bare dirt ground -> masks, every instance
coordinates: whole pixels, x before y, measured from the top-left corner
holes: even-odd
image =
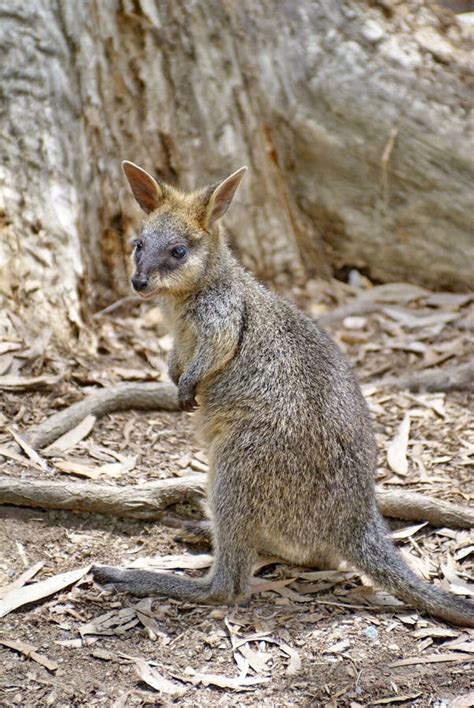
[[[132,598],[102,591],[87,574],[75,585],[10,612],[0,622],[0,706],[113,706],[166,705],[339,706],[400,705],[460,708],[473,705],[474,633],[427,618],[371,587],[369,580],[347,571],[321,573],[271,562],[258,571],[259,580],[268,583],[256,590],[248,607],[198,607],[161,598],[139,604]],[[380,382],[381,377],[466,362],[474,318],[469,296],[427,293],[408,285],[390,289],[374,288],[362,278],[352,287],[338,283],[312,283],[304,290],[296,289],[291,297],[316,317],[346,303],[360,303],[369,292],[372,307],[359,306],[327,327],[354,363],[371,408],[380,449],[378,481],[392,487],[414,490],[468,505],[474,492],[472,465],[474,446],[471,390],[442,393],[411,393]],[[163,357],[170,344],[156,308],[131,305],[96,320],[96,352],[61,355],[49,348],[47,334],[31,342],[26,332],[0,345],[1,434],[0,451],[16,451],[17,458],[3,456],[0,474],[29,479],[78,480],[87,477],[112,485],[140,483],[205,470],[205,455],[192,435],[192,414],[130,411],[99,418],[88,436],[61,454],[46,458],[47,469],[35,468],[14,442],[11,431],[25,434],[45,418],[96,388],[123,380],[155,380],[163,374]],[[167,566],[200,575],[209,549],[176,541],[177,531],[164,526],[91,514],[0,506],[0,586],[6,586],[39,562],[33,582],[94,563],[123,564],[153,556],[173,556]],[[398,522],[398,545],[420,575],[453,591],[472,595],[474,538],[469,532],[424,525]],[[29,384],[22,387],[20,379],[60,374],[58,383]],[[391,468],[386,462],[389,447],[395,453]]]

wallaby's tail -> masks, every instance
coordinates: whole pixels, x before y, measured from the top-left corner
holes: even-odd
[[[383,526],[375,522],[373,527],[368,530],[360,545],[351,547],[351,561],[361,570],[368,575],[382,587],[416,608],[421,609],[439,618],[456,625],[474,627],[474,602],[467,600],[438,588],[422,580],[412,572],[385,533]]]

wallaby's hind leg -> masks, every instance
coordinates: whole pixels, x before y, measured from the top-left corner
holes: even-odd
[[[326,551],[324,552],[319,552],[312,555],[307,563],[308,566],[321,571],[330,570],[338,570],[341,563],[341,556],[334,551]]]
[[[154,594],[161,594],[180,600],[203,603],[229,604],[246,597],[249,591],[250,579],[255,556],[254,552],[245,545],[246,541],[244,537],[240,538],[228,527],[217,535],[215,542],[215,560],[207,577],[196,579],[174,574],[157,573],[152,571],[125,569],[107,566],[97,566],[92,569],[95,580],[101,584],[111,584],[118,590],[142,597]]]

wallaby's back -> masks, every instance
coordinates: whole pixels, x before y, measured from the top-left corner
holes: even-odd
[[[385,526],[375,504],[374,487],[376,448],[369,412],[359,386],[338,347],[317,324],[289,303],[266,290],[234,263],[233,303],[241,298],[243,327],[240,346],[233,360],[202,387],[200,422],[216,458],[214,465],[219,469],[219,457],[233,460],[239,487],[251,490],[250,494],[242,496],[242,504],[251,504],[255,523],[249,527],[249,536],[259,549],[304,565],[318,564],[321,560],[343,558],[351,562],[385,588],[414,605],[454,623],[474,626],[474,611],[471,603],[422,581],[407,566],[388,538]],[[232,513],[244,513],[232,499]],[[224,286],[229,298],[229,282]]]

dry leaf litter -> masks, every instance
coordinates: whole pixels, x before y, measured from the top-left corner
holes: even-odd
[[[164,705],[341,706],[400,705],[463,708],[474,705],[474,633],[424,617],[376,588],[348,568],[326,571],[290,567],[271,559],[261,559],[253,584],[251,603],[245,607],[199,607],[162,598],[141,600],[104,592],[92,584],[88,571],[92,561],[199,574],[212,562],[208,547],[187,547],[175,537],[177,531],[162,525],[89,514],[2,506],[0,532],[0,602],[1,706],[121,706]],[[109,485],[139,484],[153,480],[206,473],[206,456],[194,441],[190,414],[128,411],[99,418],[89,416],[45,449],[35,450],[28,442],[28,432],[50,415],[94,391],[124,381],[157,381],[166,377],[165,357],[172,344],[157,307],[127,301],[122,309],[96,317],[96,349],[63,357],[51,345],[48,331],[32,340],[16,319],[0,344],[0,473],[13,479],[96,480]],[[406,283],[373,286],[365,277],[358,277],[357,287],[337,282],[310,281],[306,288],[295,288],[291,296],[303,308],[322,321],[356,367],[374,419],[380,452],[377,476],[380,483],[468,505],[472,501],[474,441],[471,381],[452,391],[419,392],[397,387],[396,378],[468,365],[474,324],[474,301],[469,294],[433,293]],[[474,538],[471,532],[428,526],[421,518],[419,523],[393,523],[393,537],[415,572],[459,595],[473,596]]]

